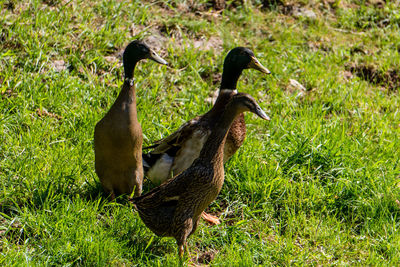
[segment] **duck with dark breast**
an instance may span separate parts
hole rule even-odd
[[[117,196],[123,194],[131,194],[134,189],[134,196],[140,196],[142,189],[143,174],[142,153],[142,147],[143,139],[141,126],[138,121],[136,106],[136,95],[134,81],[134,72],[137,62],[144,59],[150,59],[160,64],[168,64],[143,42],[136,40],[128,45],[123,54],[123,63],[125,78],[122,88],[116,100],[104,117],[96,124],[94,134],[95,170],[106,193],[113,199]]]

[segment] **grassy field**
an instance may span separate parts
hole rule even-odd
[[[247,113],[248,134],[244,145],[225,166],[226,174],[223,190],[208,210],[221,218],[223,224],[211,227],[202,221],[197,231],[189,240],[190,255],[184,263],[190,265],[245,266],[264,265],[400,265],[400,151],[400,118],[399,109],[400,70],[400,9],[398,1],[349,0],[279,1],[227,1],[225,10],[216,10],[211,1],[172,0],[168,1],[70,1],[59,0],[25,1],[1,1],[0,33],[0,265],[68,265],[105,266],[110,265],[173,266],[179,263],[175,241],[169,238],[159,238],[146,228],[131,205],[122,201],[115,203],[106,200],[94,170],[93,127],[115,100],[123,81],[120,53],[132,39],[142,38],[171,64],[168,68],[147,60],[139,63],[135,75],[137,87],[139,119],[142,125],[146,145],[173,132],[185,121],[208,110],[212,104],[207,99],[218,86],[224,57],[234,46],[247,46],[254,50],[258,58],[274,74],[267,76],[252,70],[245,70],[238,85],[239,91],[252,94],[271,117],[271,122],[265,122]],[[304,86],[303,90],[291,80],[295,80]],[[146,180],[145,191],[152,185]]]

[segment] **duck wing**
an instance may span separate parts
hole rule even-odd
[[[165,153],[169,149],[174,146],[180,146],[186,139],[192,135],[194,130],[196,129],[198,124],[201,117],[200,116],[186,122],[176,131],[170,135],[162,139],[155,141],[154,144],[143,148],[143,150],[145,149],[149,149],[154,148],[151,152],[151,153],[156,154]]]
[[[178,153],[184,144],[186,140],[190,138],[194,133],[201,123],[201,117],[199,116],[185,123],[176,131],[170,135],[163,139],[156,141],[153,145],[143,148],[143,150],[152,149],[151,151],[146,153],[142,152],[143,164],[144,170],[146,173],[154,167],[161,170],[162,173],[170,173],[173,162],[175,157]],[[150,176],[161,176],[158,174],[154,174]],[[164,178],[159,180],[163,182]],[[156,167],[156,164],[161,165]]]

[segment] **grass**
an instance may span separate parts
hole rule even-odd
[[[247,114],[248,134],[244,145],[226,165],[225,184],[219,196],[208,209],[221,217],[222,225],[211,227],[202,222],[197,231],[189,240],[190,256],[184,264],[207,264],[223,266],[282,265],[400,265],[400,235],[397,230],[400,222],[399,77],[400,49],[398,3],[377,1],[227,1],[226,10],[216,12],[207,1],[170,0],[165,2],[135,1],[1,1],[0,32],[0,182],[0,264],[5,265],[141,265],[173,266],[179,264],[174,239],[156,237],[145,226],[129,204],[108,202],[94,172],[93,127],[114,101],[122,84],[122,69],[119,54],[132,39],[143,38],[171,64],[170,69],[148,61],[139,63],[135,75],[137,87],[139,117],[147,144],[171,133],[187,120],[208,110],[211,104],[204,101],[218,86],[224,55],[235,46],[247,46],[253,49],[259,60],[274,73],[269,77],[250,70],[245,70],[239,83],[239,90],[252,94],[273,119],[267,123]],[[307,88],[305,93],[290,85],[290,79],[295,79]],[[307,16],[304,10],[312,10],[317,17]],[[146,191],[152,186],[146,181]]]

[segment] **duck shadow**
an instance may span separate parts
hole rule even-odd
[[[24,206],[30,209],[39,210],[43,209],[53,203],[61,203],[67,200],[73,201],[79,198],[89,204],[93,202],[112,203],[113,201],[104,190],[100,182],[95,178],[86,181],[82,184],[78,184],[74,177],[65,176],[61,176],[56,179],[51,179],[42,184],[38,184],[31,194],[25,196],[17,199],[6,199],[0,203],[0,212],[11,217],[19,214]],[[154,260],[159,259],[169,253],[177,253],[175,246],[175,242],[168,238],[161,238],[148,231],[139,218],[131,226],[127,226],[128,230],[127,234],[122,236],[115,235],[114,239],[133,252],[130,256],[131,260],[140,260],[145,258],[149,260]],[[131,207],[132,212],[136,212],[129,200],[129,196],[123,195],[115,199],[115,204]],[[143,194],[155,187],[149,180],[145,179],[143,183]],[[115,205],[106,205],[103,211],[99,211],[98,214],[112,213]],[[21,236],[16,242],[20,242],[19,239],[24,240]]]
[[[104,190],[101,184],[97,179],[93,179],[91,182],[87,181],[86,182],[82,189],[82,191],[80,194],[81,197],[86,200],[89,201],[97,200],[99,198],[105,199],[109,199],[109,201],[112,201],[109,196]],[[144,178],[143,184],[142,195],[147,193],[151,190],[156,187],[156,186],[152,184],[150,180]],[[132,196],[122,195],[118,197],[117,196],[116,201],[121,204],[125,204],[127,202],[123,200],[127,200],[128,199]]]
[[[155,260],[169,253],[178,253],[175,249],[175,241],[171,238],[158,237],[151,232],[150,236],[147,230],[143,231],[144,224],[139,220],[137,221],[140,226],[136,225],[129,229],[125,236],[115,236],[115,239],[119,242],[124,243],[124,246],[135,251],[131,255],[132,259],[130,260],[141,259],[144,257],[149,260]],[[108,194],[103,189],[101,184],[97,179],[93,179],[90,183],[87,180],[80,196],[84,199],[90,202],[99,200],[107,202],[112,202]],[[115,202],[121,205],[130,206],[131,204],[129,200],[131,196],[121,195],[115,199]],[[142,195],[157,187],[144,177]],[[132,207],[132,211],[136,213],[136,209]]]
[[[145,258],[149,260],[155,260],[169,253],[178,253],[175,249],[175,241],[171,238],[164,238],[154,235],[153,233],[149,234],[149,230],[142,230],[145,226],[140,219],[133,225],[127,226],[128,230],[127,233],[122,236],[116,235],[115,240],[125,245],[124,246],[133,251],[131,255],[131,260],[139,260]],[[86,181],[84,185],[81,187],[81,191],[79,194],[80,198],[84,199],[88,202],[99,201],[112,203],[114,202],[120,205],[132,207],[132,212],[137,212],[129,200],[131,196],[124,195],[118,196],[115,200],[111,200],[110,196],[105,192],[99,180],[93,177],[92,181]],[[143,185],[143,194],[147,193],[156,186],[152,184],[150,180],[144,178]],[[114,204],[105,208],[108,210],[113,210]]]
[[[109,197],[104,190],[101,184],[97,179],[93,179],[90,183],[87,179],[85,183],[85,184],[82,189],[82,190],[79,194],[81,198],[86,200],[87,201],[91,201],[96,200],[100,198],[105,199],[109,198]]]
[[[128,240],[120,238],[119,242],[123,242],[126,244],[125,246],[133,251],[133,254],[131,254],[131,260],[140,259],[146,258],[146,260],[156,260],[166,256],[166,254],[175,254],[178,258],[178,253],[176,247],[175,241],[171,238],[159,237],[153,234],[137,235],[137,232],[132,235],[133,237]]]

